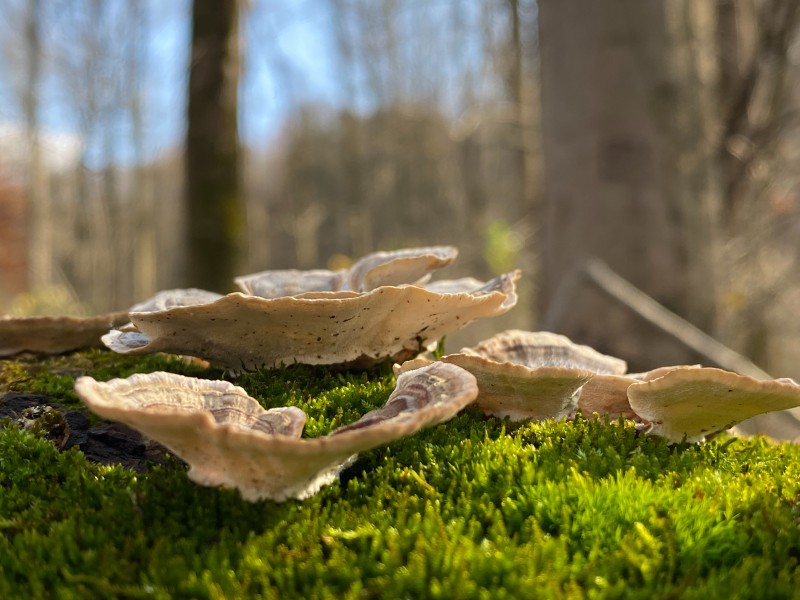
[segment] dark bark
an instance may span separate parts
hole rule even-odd
[[[210,2],[195,0],[193,6],[191,62],[189,76],[188,113],[186,144],[187,241],[186,248],[186,284],[216,291],[229,291],[236,272],[244,221],[240,186],[237,126],[237,90],[239,77],[238,26],[239,4],[237,0]]]
[[[147,439],[138,432],[120,423],[102,423],[94,426],[84,410],[71,410],[58,405],[51,396],[12,392],[0,395],[0,418],[10,418],[14,424],[52,441],[59,450],[79,449],[89,461],[107,465],[118,465],[143,473],[156,464],[164,465],[180,459],[168,456],[168,450],[158,443]]]

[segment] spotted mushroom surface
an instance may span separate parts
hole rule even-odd
[[[515,284],[520,272],[516,271],[498,277],[471,292],[440,294],[412,285],[381,287],[366,293],[348,292],[310,292],[300,295],[269,299],[233,293],[207,303],[147,312],[130,312],[133,328],[110,331],[102,340],[111,349],[121,353],[169,352],[200,357],[217,365],[236,371],[278,366],[291,363],[353,365],[364,366],[390,358],[400,360],[415,355],[430,342],[460,329],[476,319],[504,314],[516,303]]]
[[[335,480],[342,468],[354,460],[356,454],[413,434],[420,429],[446,421],[474,400],[478,390],[473,376],[453,365],[437,363],[402,375],[384,407],[366,414],[358,421],[319,438],[300,438],[306,417],[299,408],[287,407],[266,410],[241,388],[225,381],[210,381],[161,372],[135,375],[102,383],[88,377],[79,378],[75,386],[77,394],[88,407],[102,417],[123,422],[164,445],[191,466],[187,476],[199,484],[237,488],[246,500],[271,499],[277,501],[311,496],[323,486]]]
[[[627,392],[631,408],[649,426],[647,432],[667,439],[672,442],[688,441],[693,442],[702,441],[708,436],[729,428],[746,419],[769,412],[789,409],[800,406],[800,385],[790,379],[769,380],[764,381],[714,368],[685,367],[672,369],[660,377],[648,381],[631,384]]]

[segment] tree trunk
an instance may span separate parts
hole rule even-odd
[[[186,272],[187,284],[215,291],[226,291],[232,288],[232,279],[236,274],[243,224],[243,210],[240,188],[237,125],[237,109],[239,69],[238,30],[238,0],[207,2],[195,0],[193,4],[192,47],[189,81],[186,162],[187,216]]]
[[[541,305],[545,312],[564,277],[591,257],[601,258],[640,289],[702,328],[710,327],[714,312],[714,248],[719,197],[713,135],[717,122],[714,107],[716,72],[713,4],[681,0],[540,0],[539,13],[542,95],[542,137],[544,160],[544,194],[541,243]],[[576,303],[572,316],[560,327],[567,334],[610,351],[660,361],[681,359],[672,351],[651,343],[649,331],[637,331],[624,314],[617,314],[599,298],[587,296]]]
[[[38,23],[41,16],[40,0],[29,0],[25,26],[25,39],[27,60],[25,85],[23,95],[23,101],[29,157],[29,167],[27,175],[27,195],[30,208],[28,215],[29,222],[28,229],[28,285],[35,288],[53,284],[53,227],[50,200],[47,188],[47,174],[44,168],[40,144],[38,109],[38,88],[41,71],[41,42]]]

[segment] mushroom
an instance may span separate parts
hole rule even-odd
[[[621,417],[637,421],[641,420],[630,405],[627,392],[630,385],[643,381],[648,381],[660,377],[677,368],[698,368],[699,364],[690,366],[674,366],[660,367],[647,372],[622,375],[600,374],[593,377],[579,390],[578,407],[584,415],[588,416],[596,413],[601,416],[608,416],[613,419]]]
[[[458,253],[456,248],[448,246],[436,246],[371,253],[357,261],[351,268],[334,271],[320,269],[307,271],[295,270],[270,270],[235,278],[235,282],[247,294],[268,298],[297,295],[306,292],[335,291],[350,291],[365,292],[383,286],[393,286],[416,283],[428,277],[431,272],[449,264],[454,261]]]
[[[488,339],[471,348],[461,351],[467,354],[484,357],[494,361],[521,364],[531,367],[564,367],[588,370],[594,373],[622,375],[628,369],[625,360],[602,354],[588,346],[576,344],[565,336],[549,332],[534,332],[518,330],[507,330]]]
[[[628,419],[639,420],[638,416],[631,407],[628,398],[627,391],[630,386],[640,380],[624,375],[605,375],[596,375],[586,382],[580,390],[578,398],[578,407],[584,416],[590,416],[594,413],[614,419],[621,417]]]
[[[219,299],[223,296],[217,293],[195,288],[188,288],[186,289],[176,289],[164,290],[157,293],[152,297],[131,307],[128,312],[150,312],[162,310],[167,310],[176,307],[183,307],[209,303]]]
[[[24,352],[47,354],[57,354],[90,347],[102,347],[101,336],[111,328],[128,322],[128,312],[115,312],[89,317],[49,316],[14,317],[6,316],[0,317],[0,356],[8,356]]]
[[[385,252],[375,252],[364,257],[355,263],[349,270],[349,289],[357,291],[367,291],[383,286],[392,286],[417,283],[428,278],[431,272],[450,264],[456,259],[458,252],[456,248],[448,246],[415,248]]]
[[[363,293],[351,291],[315,292],[269,299],[234,292],[208,303],[158,310],[129,313],[134,327],[111,331],[103,337],[103,342],[114,351],[133,354],[165,352],[196,356],[232,370],[251,370],[296,362],[311,364],[329,364],[359,366],[374,364],[390,357],[399,360],[415,355],[430,342],[462,328],[476,319],[505,313],[516,304],[515,284],[519,270],[498,277],[470,292],[438,293],[413,285],[385,286]]]
[[[574,344],[566,337],[546,332],[531,332],[509,330],[482,342],[474,347],[462,349],[460,353],[443,356],[441,360],[468,370],[477,378],[479,389],[477,404],[485,414],[515,421],[526,419],[566,418],[575,412],[575,393],[597,373],[624,373],[627,364],[620,359],[603,355],[588,347]],[[395,372],[404,372],[426,363],[428,359],[418,358],[396,367]]]
[[[440,280],[424,283],[423,286],[430,291],[441,293],[453,293],[468,292],[476,289],[482,286],[483,282],[471,277],[465,277],[460,279],[450,280]]]
[[[648,426],[646,433],[666,438],[669,442],[698,441],[754,416],[769,412],[788,409],[800,406],[800,385],[790,379],[762,381],[715,368],[681,367],[670,370],[660,377],[647,381],[634,383],[626,390],[631,407]]]
[[[300,439],[306,416],[296,406],[265,410],[241,388],[225,381],[209,381],[162,372],[135,375],[102,383],[88,377],[80,377],[75,384],[76,393],[89,408],[102,417],[123,422],[161,443],[190,465],[188,476],[199,485],[237,487],[245,500],[254,501],[268,498],[280,502],[293,498],[303,499],[314,494],[323,486],[335,480],[341,470],[356,459],[356,454],[413,434],[420,429],[446,421],[474,400],[478,390],[473,376],[453,365],[435,363],[424,368],[401,375],[385,406],[366,414],[358,421],[319,438]]]

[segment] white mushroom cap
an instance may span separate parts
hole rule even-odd
[[[636,373],[627,373],[626,376],[637,380],[638,381],[650,381],[654,379],[659,378],[665,375],[669,372],[676,369],[681,369],[700,368],[703,366],[699,364],[695,364],[691,365],[675,365],[660,367],[658,367],[649,371]]]
[[[320,269],[304,271],[289,269],[265,271],[235,278],[235,282],[244,293],[265,298],[273,298],[298,295],[305,292],[338,291],[345,287],[348,275],[348,270],[333,271]]]
[[[514,288],[519,271],[501,276],[470,293],[438,294],[416,286],[381,287],[367,293],[345,292],[310,292],[299,296],[268,299],[234,293],[209,303],[152,312],[131,312],[130,317],[137,330],[113,331],[103,337],[103,342],[113,350],[123,353],[169,352],[196,356],[233,370],[250,370],[297,362],[309,364],[371,364],[389,357],[403,358],[415,354],[429,342],[460,329],[476,319],[502,314],[510,309],[516,299]]]
[[[360,259],[349,270],[349,289],[357,291],[367,291],[383,286],[395,286],[405,284],[414,284],[428,277],[432,272],[452,263],[458,255],[458,250],[451,246],[436,246],[407,249],[385,252],[375,252]]]
[[[8,356],[23,352],[30,352],[46,354],[56,354],[89,347],[102,347],[101,336],[113,327],[122,325],[128,321],[127,312],[116,312],[89,317],[51,316],[16,317],[0,317],[0,356]]]
[[[640,381],[629,376],[607,375],[596,375],[584,384],[579,393],[578,407],[585,416],[590,416],[595,413],[615,419],[621,416],[628,419],[640,420],[638,416],[631,407],[628,398],[627,391],[631,384]]]
[[[460,366],[475,375],[479,389],[477,404],[485,414],[515,421],[526,419],[564,418],[573,414],[576,408],[576,392],[596,374],[595,369],[605,371],[625,371],[625,361],[603,355],[590,348],[573,344],[566,337],[544,332],[536,333],[512,330],[493,337],[473,347],[442,357],[442,361]],[[406,372],[430,361],[423,358],[417,358],[395,368],[395,372]]]
[[[645,381],[649,381],[663,376],[674,369],[683,368],[699,368],[699,364],[660,367],[647,372],[620,375],[600,374],[593,377],[582,387],[579,393],[578,406],[584,415],[589,416],[595,413],[601,416],[608,416],[613,419],[621,417],[641,421],[639,417],[631,407],[628,399],[627,390],[631,384]]]
[[[559,419],[568,417],[574,413],[576,406],[574,398],[575,392],[592,377],[592,372],[586,370],[564,367],[528,367],[522,364],[502,363],[477,356],[457,354],[443,358],[443,361],[458,365],[473,374],[478,381],[479,393],[477,404],[485,414],[514,421],[526,419],[542,420],[550,418]]]
[[[223,296],[217,293],[195,288],[188,288],[184,289],[177,289],[163,290],[146,300],[131,307],[128,312],[152,312],[170,309],[176,307],[181,307],[192,306],[209,303],[219,299]]]
[[[457,365],[474,375],[478,383],[479,394],[476,403],[485,415],[517,421],[527,419],[542,420],[550,418],[566,418],[574,413],[576,406],[574,397],[576,392],[592,375],[591,371],[556,367],[540,367],[532,368],[517,364],[502,363],[481,357],[462,354],[452,354],[440,358],[441,362]],[[416,358],[394,367],[395,373],[404,373],[431,362],[425,358]]]
[[[382,286],[393,286],[416,283],[428,277],[431,272],[449,264],[457,257],[457,249],[449,246],[436,246],[370,253],[359,260],[350,268],[334,271],[320,269],[307,271],[295,270],[269,270],[235,278],[235,282],[246,293],[266,298],[275,298],[300,294],[305,292],[348,291],[366,292]]]
[[[424,283],[423,286],[430,291],[441,293],[449,293],[470,292],[480,288],[484,283],[472,277],[465,277],[460,279],[450,280],[440,280]]]
[[[461,353],[485,357],[498,362],[506,362],[533,367],[563,367],[588,370],[598,374],[613,374],[620,375],[626,372],[627,365],[624,360],[603,354],[588,346],[576,344],[565,336],[548,332],[534,332],[518,330],[506,330],[470,348],[461,349]]]
[[[355,454],[387,443],[449,419],[474,400],[478,390],[474,378],[457,367],[438,363],[399,377],[394,391],[383,408],[367,414],[354,424],[339,429],[322,438],[300,439],[306,415],[294,406],[265,410],[241,388],[224,381],[208,381],[161,372],[100,383],[89,377],[80,377],[74,386],[78,395],[94,412],[105,418],[121,421],[163,444],[190,465],[189,478],[203,485],[239,488],[244,499],[252,501],[268,498],[278,501],[308,497],[336,478],[341,469],[355,458]]]
[[[723,430],[753,416],[800,406],[800,387],[792,380],[759,381],[753,378],[714,368],[687,368],[675,368],[660,377],[647,382],[635,383],[628,388],[628,395],[631,407],[650,427],[648,433],[666,438],[672,442],[686,441],[701,441],[707,436]]]

